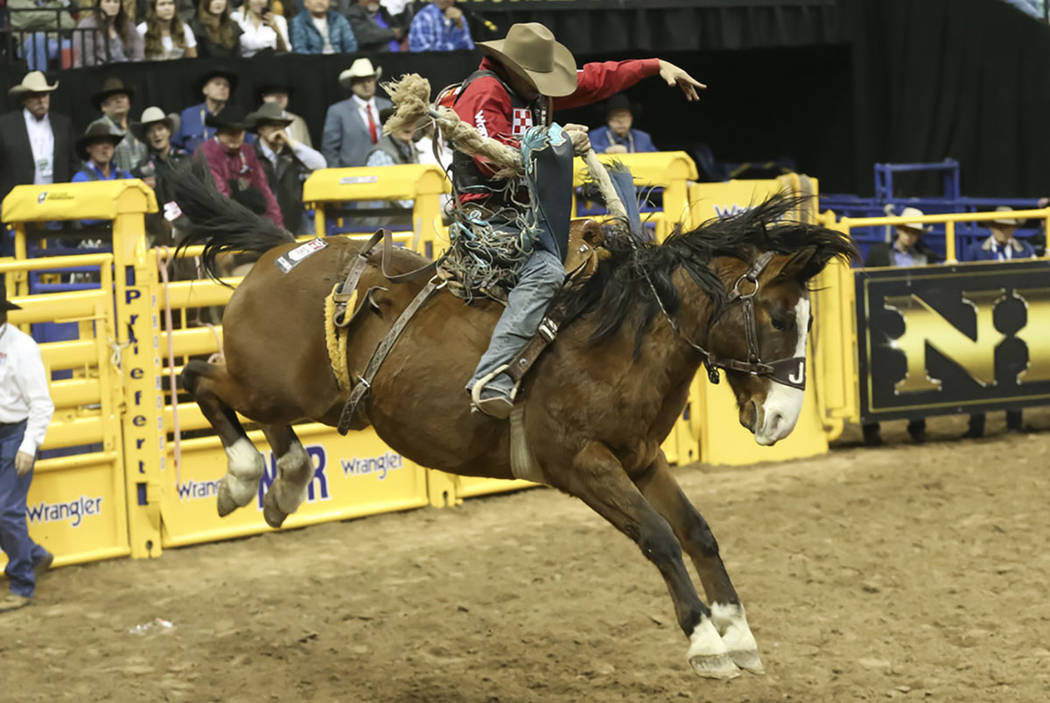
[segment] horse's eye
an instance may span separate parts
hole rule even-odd
[[[786,318],[781,316],[774,316],[771,318],[771,322],[774,329],[778,330],[782,330],[786,329],[788,322]]]

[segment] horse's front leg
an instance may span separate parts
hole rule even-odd
[[[636,479],[636,484],[646,499],[668,522],[694,563],[711,606],[712,620],[736,665],[753,673],[762,674],[764,670],[754,637],[748,625],[744,611],[720,556],[718,544],[706,521],[685,495],[673,475],[662,451],[643,475]]]
[[[644,554],[659,570],[665,581],[674,605],[679,625],[690,641],[687,657],[692,667],[699,675],[714,678],[734,678],[740,673],[711,619],[711,612],[699,599],[682,558],[682,550],[668,522],[650,505],[627,475],[622,465],[609,449],[601,443],[591,442],[574,457],[570,471],[557,475],[552,485],[579,498],[636,543]]]

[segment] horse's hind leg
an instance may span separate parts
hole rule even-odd
[[[745,613],[721,559],[717,542],[706,521],[681,490],[661,450],[657,459],[644,475],[636,480],[636,484],[649,503],[668,521],[685,550],[692,559],[711,605],[712,621],[725,643],[730,655],[737,666],[753,673],[764,673],[756,642],[747,622]]]
[[[262,428],[276,457],[276,475],[265,495],[263,505],[264,518],[269,525],[275,528],[279,528],[288,515],[296,511],[306,498],[309,485],[315,475],[315,469],[311,458],[290,426],[286,425],[273,425]]]
[[[739,669],[730,657],[725,644],[712,623],[710,610],[699,599],[682,558],[682,550],[669,524],[647,501],[627,475],[617,458],[602,444],[592,441],[574,457],[571,469],[561,474],[552,482],[557,487],[579,498],[635,542],[644,554],[661,572],[674,604],[679,625],[691,642],[687,657],[694,670],[701,676],[716,678],[732,678],[739,675]]]
[[[224,366],[193,360],[186,364],[182,374],[182,386],[192,394],[222,442],[228,458],[228,469],[219,486],[217,497],[217,507],[220,517],[227,515],[237,508],[245,506],[257,495],[259,482],[264,472],[264,459],[248,438],[234,411],[240,394],[238,385],[229,375]]]

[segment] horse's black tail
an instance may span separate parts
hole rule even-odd
[[[177,254],[187,247],[198,244],[204,244],[202,259],[207,274],[217,280],[220,275],[215,257],[226,252],[248,252],[260,255],[275,246],[294,241],[293,236],[266,217],[255,213],[235,200],[225,197],[218,191],[205,161],[196,156],[190,163],[179,167],[172,177],[175,201],[191,225],[177,248]]]

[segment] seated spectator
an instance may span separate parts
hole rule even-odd
[[[266,174],[268,183],[277,200],[285,227],[293,233],[300,233],[303,221],[303,204],[302,197],[303,183],[314,170],[326,167],[325,159],[319,152],[296,140],[287,131],[292,122],[276,102],[265,102],[257,111],[248,115],[248,121],[257,135],[255,149]]]
[[[280,210],[254,148],[245,143],[246,131],[251,125],[243,112],[234,106],[229,106],[219,115],[208,114],[205,119],[207,125],[215,129],[215,136],[198,145],[195,155],[200,153],[206,162],[220,192],[243,203],[258,200],[261,193],[266,215],[278,225],[284,227]]]
[[[198,83],[200,92],[204,98],[204,103],[191,106],[182,111],[177,131],[172,141],[174,145],[190,153],[194,152],[199,144],[213,136],[216,131],[206,125],[206,117],[219,114],[225,107],[237,83],[237,77],[233,73],[220,69],[214,69],[203,74]]]
[[[898,225],[893,243],[872,244],[864,263],[865,267],[883,267],[887,266],[908,267],[923,266],[940,262],[942,258],[921,241],[922,234],[932,229],[917,222]],[[864,443],[869,446],[880,446],[882,442],[879,422],[862,424]],[[926,423],[924,418],[909,420],[907,430],[914,442],[922,442],[925,438]],[[922,217],[924,213],[916,208],[905,207],[900,214],[901,217]]]
[[[970,246],[966,257],[966,261],[1007,261],[1018,259],[1035,258],[1035,252],[1028,242],[1017,239],[1014,234],[1021,221],[1005,215],[990,222],[991,236]],[[966,438],[978,438],[983,436],[987,416],[983,413],[970,414],[968,431],[962,436]],[[1008,431],[1023,432],[1022,410],[1006,410],[1006,423]],[[1005,206],[998,206],[995,211],[1005,213],[1012,212],[1012,208]]]
[[[69,3],[65,0],[8,0],[7,5],[10,11],[10,27],[21,41],[22,53],[30,69],[47,70],[49,59],[58,55],[62,44],[69,46],[68,32],[64,32],[61,40],[57,35],[57,30],[68,30],[73,28],[76,22],[68,11]]]
[[[430,51],[449,51],[475,48],[468,25],[461,10],[455,6],[455,0],[435,0],[422,8],[412,20],[409,33],[409,50],[413,52]]]
[[[646,132],[632,128],[636,110],[625,94],[617,94],[608,99],[605,106],[606,125],[590,131],[590,140],[595,153],[636,153],[657,151],[650,135]]]
[[[175,0],[149,0],[149,5],[145,21],[137,25],[136,29],[143,38],[145,60],[152,61],[185,58],[193,58],[197,56],[196,39],[188,24],[184,23],[177,15]]]
[[[146,155],[147,150],[145,144],[129,131],[129,116],[134,89],[130,86],[126,86],[120,78],[112,77],[105,80],[101,90],[92,95],[92,103],[104,115],[96,121],[107,125],[111,133],[123,135],[123,139],[117,145],[113,159],[114,165],[128,172]]]
[[[376,95],[377,82],[381,74],[381,68],[374,67],[368,58],[358,58],[348,68],[339,74],[339,84],[352,93],[351,97],[330,106],[326,113],[322,138],[322,150],[329,167],[359,167],[365,165],[368,155],[380,136],[379,110],[393,106],[389,99]]]
[[[114,134],[107,125],[97,121],[89,126],[82,137],[77,140],[75,148],[78,155],[84,162],[83,167],[73,175],[72,182],[80,182],[125,179],[131,178],[131,174],[124,170],[117,167],[112,163],[115,147],[122,140],[122,135]]]
[[[203,58],[218,58],[229,59],[238,57],[240,48],[239,38],[242,31],[239,25],[231,19],[228,0],[200,0],[197,16],[191,24],[191,29],[196,38],[199,56]]]
[[[288,130],[289,136],[294,140],[312,148],[312,140],[304,119],[300,116],[287,110],[291,92],[291,87],[281,81],[268,84],[264,84],[259,91],[259,102],[274,102],[281,108],[283,117],[291,120]]]
[[[250,57],[267,50],[280,53],[288,52],[291,47],[288,35],[287,19],[272,11],[269,0],[246,0],[242,6],[230,16],[239,25],[242,31],[240,38],[240,56]]]
[[[89,66],[132,61],[142,61],[144,57],[143,38],[139,35],[120,0],[94,0],[93,9],[89,12],[81,12],[82,18],[76,25],[76,30],[94,30],[74,32],[73,44],[74,56],[73,62],[74,67]]]
[[[294,17],[289,25],[292,45],[294,53],[309,54],[351,53],[356,51],[358,46],[348,20],[337,12],[330,9],[330,0],[304,0],[305,9]]]
[[[376,0],[357,0],[356,4],[352,4],[344,13],[349,21],[360,51],[370,53],[374,52],[401,51],[401,41],[405,34],[405,28],[394,21],[389,12]]]

